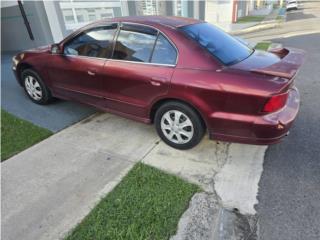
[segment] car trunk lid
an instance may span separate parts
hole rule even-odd
[[[240,62],[231,66],[225,68],[222,72],[233,72],[237,75],[235,81],[245,84],[256,90],[257,94],[265,95],[269,96],[284,93],[294,84],[295,75],[296,75],[304,60],[305,51],[291,48],[287,48],[283,49],[276,49],[269,52],[256,50],[247,58]]]
[[[284,78],[291,79],[296,75],[300,67],[303,63],[305,58],[305,53],[303,50],[291,48],[283,48],[279,49],[275,49],[270,51],[271,54],[274,54],[279,57],[279,61],[275,62],[272,64],[268,66],[258,67],[253,67],[250,71]]]

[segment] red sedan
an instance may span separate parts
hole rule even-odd
[[[211,139],[254,144],[269,144],[277,142],[286,135],[298,112],[299,106],[299,92],[294,86],[294,79],[304,59],[304,52],[298,49],[284,48],[269,52],[254,50],[211,24],[192,19],[173,17],[148,16],[117,18],[96,22],[78,30],[59,43],[44,47],[23,52],[13,57],[13,69],[19,82],[33,102],[46,105],[53,97],[89,104],[103,110],[146,123],[155,123],[157,131],[162,140],[171,146],[180,149],[188,149],[198,144],[207,130]]]

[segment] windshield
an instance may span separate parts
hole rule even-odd
[[[214,26],[208,23],[200,23],[198,24],[188,25],[181,28],[187,35],[196,41],[213,55],[220,60],[223,64],[228,65],[234,64],[243,60],[249,56],[254,51],[241,42],[217,27]]]

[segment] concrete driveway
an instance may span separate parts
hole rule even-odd
[[[237,208],[244,214],[255,214],[254,206],[257,202],[258,183],[262,171],[263,155],[266,147],[235,144],[221,143],[210,141],[206,137],[196,148],[186,151],[180,151],[169,147],[160,141],[153,126],[143,124],[109,114],[96,114],[73,125],[9,159],[1,164],[2,168],[2,239],[11,240],[22,239],[26,240],[41,239],[60,239],[86,215],[99,199],[114,187],[125,173],[138,161],[142,161],[148,164],[178,175],[202,186],[205,191],[209,193],[218,192],[219,205],[229,208]],[[209,232],[214,225],[213,221],[208,228]],[[196,229],[204,230],[204,226]]]
[[[59,100],[49,105],[42,106],[35,104],[28,99],[23,89],[17,82],[11,69],[11,60],[14,54],[15,53],[1,53],[1,107],[5,110],[21,118],[29,121],[37,125],[56,132],[67,127],[96,112],[96,109],[75,103]]]

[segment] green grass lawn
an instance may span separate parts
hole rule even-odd
[[[53,133],[48,130],[44,129],[34,125],[31,123],[16,117],[1,109],[1,161],[5,160],[10,157],[33,145],[38,142],[46,138]]]
[[[237,20],[237,23],[245,23],[254,22],[258,22],[262,21],[265,17],[266,16],[262,16],[258,15],[259,16],[248,16],[242,17]]]
[[[78,226],[66,237],[66,240],[85,240],[99,239],[122,240],[132,239],[135,240],[152,240],[167,239],[176,232],[178,222],[181,216],[188,206],[190,200],[193,195],[200,190],[197,186],[186,182],[175,176],[167,174],[154,168],[138,162],[123,180],[104,198],[100,202]]]
[[[271,42],[258,42],[260,43],[256,44],[255,49],[267,51],[268,49],[271,44]]]

